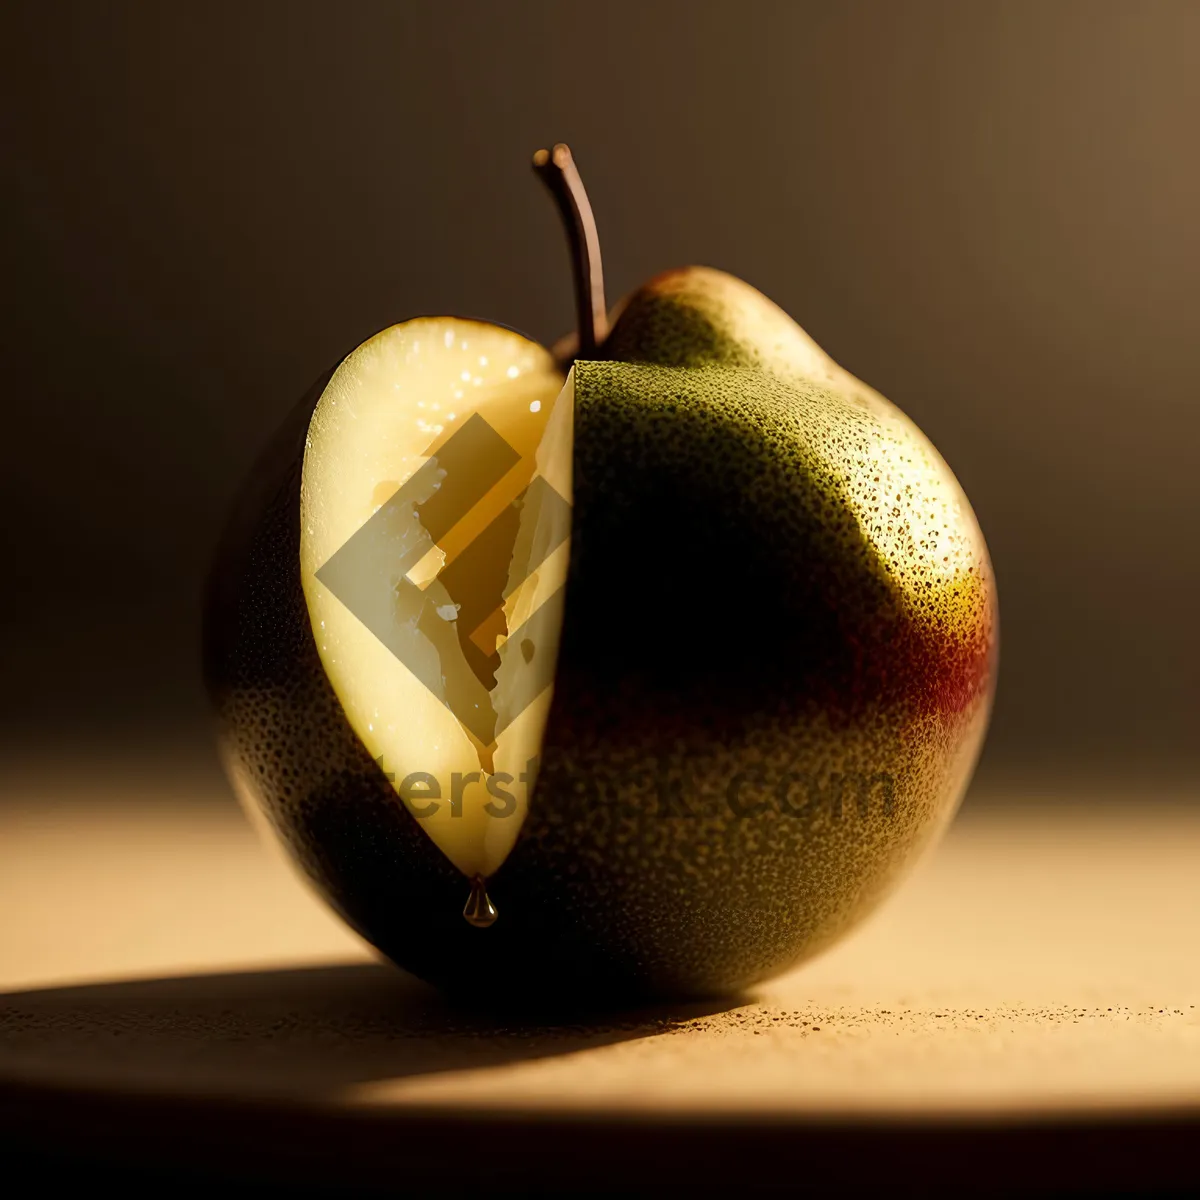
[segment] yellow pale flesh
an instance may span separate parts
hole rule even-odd
[[[508,579],[501,589],[490,576],[477,584],[492,618],[465,632],[476,645],[501,652],[494,677],[480,678],[462,650],[454,601],[463,597],[461,578],[454,598],[445,590],[445,572],[539,475],[570,504],[572,395],[545,349],[506,329],[459,319],[426,317],[389,328],[359,347],[336,370],[314,410],[306,443],[301,490],[301,580],[321,661],[350,724],[427,834],[464,875],[491,875],[512,849],[527,808],[552,693],[552,670],[561,622],[560,599],[570,550],[565,508],[520,504],[515,536],[500,547],[508,559]],[[380,587],[407,591],[409,605],[395,604],[394,625],[378,637],[316,574],[477,413],[510,445],[518,460],[408,571],[382,563]],[[469,732],[446,702],[463,696],[496,718],[497,735],[486,745]],[[526,641],[520,653],[504,651],[506,638],[544,605],[536,647]],[[421,588],[425,619],[419,630],[412,617],[412,586]],[[423,663],[424,682],[384,642],[408,646],[404,659]],[[547,558],[537,549],[558,545]]]

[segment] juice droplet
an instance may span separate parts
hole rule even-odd
[[[471,890],[463,911],[464,919],[473,926],[479,928],[488,928],[497,920],[498,912],[487,893],[484,878],[477,875],[471,881]]]

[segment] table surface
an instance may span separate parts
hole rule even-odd
[[[106,1129],[102,1114],[152,1110],[168,1141],[174,1111],[220,1134],[220,1113],[291,1115],[320,1129],[414,1131],[468,1119],[476,1133],[492,1119],[527,1131],[547,1122],[668,1128],[849,1129],[1070,1126],[1138,1129],[1200,1125],[1200,805],[1135,798],[1050,797],[969,809],[891,902],[858,932],[816,961],[740,999],[588,1018],[465,1011],[382,963],[308,892],[278,851],[264,844],[211,775],[179,773],[168,786],[153,778],[30,774],[7,780],[0,816],[0,1097],[25,1134]]]

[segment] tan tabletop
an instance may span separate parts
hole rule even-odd
[[[0,806],[0,1114],[11,1137],[121,1159],[242,1163],[251,1154],[265,1174],[302,1170],[304,1178],[376,1183],[397,1171],[431,1187],[451,1168],[461,1181],[464,1136],[481,1179],[553,1186],[578,1179],[615,1182],[674,1161],[685,1183],[774,1182],[783,1177],[878,1181],[880,1171],[915,1172],[928,1183],[1018,1183],[1036,1160],[1039,1181],[1189,1181],[1200,1142],[1200,806],[1145,797],[1046,797],[1007,807],[975,804],[885,910],[838,948],[755,994],[722,1003],[592,1017],[498,1013],[454,1009],[426,987],[383,964],[310,895],[277,853],[265,847],[210,774],[175,774],[167,784],[97,772],[12,775]]]

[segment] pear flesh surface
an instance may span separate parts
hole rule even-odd
[[[464,875],[493,874],[511,849],[524,818],[551,695],[569,543],[571,397],[546,350],[503,328],[444,318],[415,320],[389,328],[356,349],[335,371],[314,409],[305,445],[300,502],[301,581],[321,662],[352,728],[427,834]],[[505,639],[537,613],[536,629],[510,650]],[[528,565],[540,542],[554,549],[531,573]]]

